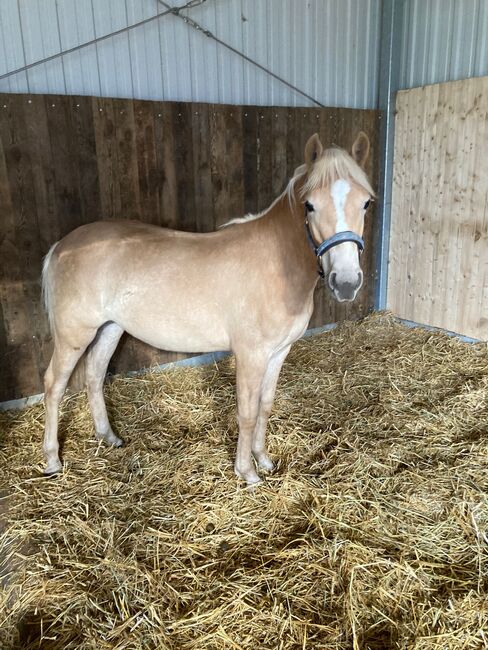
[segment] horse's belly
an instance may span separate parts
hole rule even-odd
[[[127,308],[120,311],[113,319],[130,334],[136,338],[157,348],[170,351],[181,352],[209,352],[229,349],[229,338],[223,323],[216,313],[207,310],[203,313],[196,308],[166,305],[149,305],[140,310]]]

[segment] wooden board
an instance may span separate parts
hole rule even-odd
[[[336,144],[349,149],[360,128],[370,135],[374,154],[369,163],[374,185],[377,181],[379,112],[350,109],[310,109],[157,102],[90,97],[0,94],[0,402],[43,392],[42,379],[53,347],[40,300],[40,275],[42,260],[50,245],[79,225],[101,219],[135,218],[163,226],[202,232],[213,230],[228,219],[265,209],[284,188],[295,168],[302,163],[305,141],[315,132],[320,132],[324,145]],[[311,327],[365,314],[372,306],[375,284],[371,272],[373,256],[373,212],[366,234],[365,285],[355,305],[345,308],[336,303],[322,285],[318,287]],[[125,336],[108,368],[113,374],[178,359],[185,355],[157,350]]]
[[[446,329],[483,340],[488,339],[488,175],[486,171],[486,153],[488,149],[488,76],[406,90],[398,93],[395,140],[391,238],[388,280],[388,308],[401,317]]]

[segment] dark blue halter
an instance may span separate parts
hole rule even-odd
[[[308,213],[313,211],[313,207],[307,200],[305,203],[305,227],[308,239],[312,249],[317,258],[318,264],[318,275],[323,278],[324,274],[321,263],[321,257],[332,248],[344,242],[354,242],[358,247],[360,255],[364,249],[364,240],[358,235],[352,231],[342,231],[323,241],[317,246],[312,235],[308,218]]]

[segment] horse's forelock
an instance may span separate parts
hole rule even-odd
[[[311,192],[317,189],[331,186],[336,181],[340,179],[350,179],[359,185],[372,196],[376,195],[372,188],[367,176],[364,171],[346,151],[338,147],[334,147],[325,150],[320,158],[316,160],[309,170],[303,165],[297,169],[294,176],[290,182],[293,188],[299,176],[305,176],[300,192],[302,197]]]

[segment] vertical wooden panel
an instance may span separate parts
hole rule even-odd
[[[92,109],[94,128],[96,152],[96,169],[99,180],[101,212],[101,219],[117,218],[120,203],[117,160],[117,149],[115,137],[115,125],[113,100],[109,98],[92,98]]]
[[[259,107],[257,117],[257,139],[258,145],[257,149],[258,179],[257,183],[258,199],[258,211],[264,210],[271,204],[275,197],[273,194],[273,158],[271,142],[272,142],[272,115],[269,109],[263,107]]]
[[[488,307],[486,301],[488,286],[488,231],[486,215],[487,209],[488,178],[483,171],[485,155],[488,145],[488,77],[482,77],[399,92],[397,103],[397,113],[388,296],[388,307],[402,317],[459,332],[477,338],[488,339]]]
[[[81,204],[78,170],[74,153],[76,151],[75,134],[72,122],[73,114],[69,99],[65,96],[50,95],[45,97],[45,105],[50,141],[54,186],[54,193],[57,209],[57,216],[60,233],[62,237],[80,224]]]
[[[78,188],[81,206],[80,223],[89,223],[100,219],[102,215],[102,209],[100,193],[100,181],[94,161],[96,160],[96,143],[92,105],[92,97],[70,97],[69,103],[73,133],[73,150],[71,154],[75,158],[74,163],[77,170]],[[47,174],[50,168],[46,167]]]
[[[10,364],[13,385],[0,387],[3,394],[11,394],[16,397],[24,393],[33,394],[40,383],[40,361],[36,335],[37,331],[35,320],[39,306],[38,293],[36,287],[40,264],[39,237],[36,200],[33,181],[29,128],[25,121],[24,102],[21,95],[5,98],[0,127],[3,153],[2,175],[0,204],[5,201],[6,209],[2,219],[3,238],[0,251],[1,256],[2,288],[1,297],[7,344],[7,348],[3,353],[2,365]]]
[[[159,163],[159,167],[162,174],[162,186],[160,196],[160,213],[162,214],[161,225],[167,227],[176,228],[178,224],[177,168],[176,170],[175,142],[173,126],[173,121],[174,103],[166,102],[168,103],[158,103],[157,108],[158,110],[156,124],[156,139]]]
[[[134,102],[131,100],[113,99],[113,111],[115,130],[117,165],[117,175],[116,182],[118,186],[116,210],[117,218],[137,219],[141,217],[139,186],[136,139],[136,128],[134,110]]]
[[[194,187],[194,176],[192,125],[192,108],[191,104],[181,102],[174,105],[173,115],[174,147],[178,208],[178,229],[190,231],[196,231],[196,217]]]
[[[150,102],[142,101],[134,101],[136,155],[139,199],[141,218],[144,214],[144,220],[150,223],[160,224],[159,210],[159,195],[160,181],[157,160],[157,148],[155,140],[154,107]]]
[[[223,152],[223,157],[227,165],[226,181],[227,189],[228,210],[229,218],[239,217],[244,214],[244,199],[243,146],[242,129],[241,108],[238,106],[227,106],[223,109],[224,115],[226,139],[225,153]]]
[[[288,181],[287,170],[287,142],[288,138],[287,125],[287,107],[274,107],[269,109],[272,113],[272,134],[271,132],[272,144],[271,150],[272,156],[272,192],[273,198],[279,195],[285,188]]]
[[[244,204],[244,210],[245,214],[254,214],[258,212],[258,192],[257,188],[258,174],[258,145],[257,130],[258,108],[250,106],[244,106],[242,113],[243,155]]]
[[[51,353],[52,343],[40,301],[40,274],[43,257],[54,242],[78,225],[101,219],[139,218],[147,222],[184,230],[211,231],[227,220],[267,208],[282,191],[296,167],[302,163],[305,142],[312,133],[320,132],[326,146],[333,143],[349,147],[358,128],[363,128],[374,142],[377,134],[376,112],[348,109],[306,109],[135,101],[104,98],[57,96],[2,95],[0,105],[0,401],[42,392],[42,377]],[[121,372],[181,358],[183,354],[160,351],[125,336],[111,363],[110,372]],[[373,280],[369,277],[355,308],[345,312],[321,284],[316,295],[317,306],[312,325],[336,321],[346,314],[363,315],[371,304]],[[371,231],[366,236],[370,248]]]
[[[213,196],[211,169],[210,135],[209,112],[209,104],[194,104],[192,108],[192,128],[194,193],[196,229],[200,232],[206,232],[214,229]]]
[[[240,107],[235,106],[214,105],[210,106],[210,152],[212,187],[215,226],[217,227],[229,220],[243,215],[245,206],[244,197],[245,176],[243,168],[244,152],[242,140],[242,119]]]

